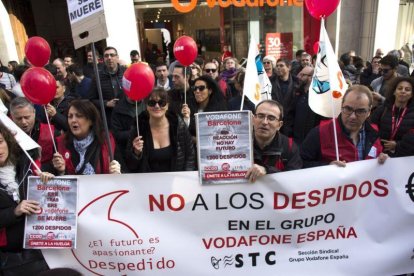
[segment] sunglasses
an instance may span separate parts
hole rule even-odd
[[[159,107],[162,108],[166,106],[167,102],[166,100],[162,100],[162,99],[158,101],[153,100],[149,100],[147,103],[148,106],[150,107],[154,107],[158,104]]]
[[[106,58],[110,57],[114,57],[118,55],[115,53],[106,53],[108,54],[104,54],[105,59]]]
[[[264,61],[263,64],[271,64],[271,62],[269,61]]]
[[[205,69],[205,72],[208,73],[214,73],[218,70],[216,69]]]
[[[206,86],[204,85],[200,85],[202,86],[194,86],[194,91],[200,91],[200,92],[205,90],[206,88]]]

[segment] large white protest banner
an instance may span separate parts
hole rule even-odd
[[[384,165],[379,165],[376,160],[370,160],[350,163],[344,168],[329,166],[275,174],[266,176],[254,184],[209,185],[199,186],[197,172],[118,175],[79,176],[78,246],[76,250],[42,250],[50,267],[74,267],[86,275],[316,275],[395,275],[414,271],[414,240],[412,236],[414,229],[414,166],[414,157],[389,159]]]

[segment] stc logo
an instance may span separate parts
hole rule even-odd
[[[414,202],[414,172],[413,172],[410,177],[409,176],[408,182],[405,186],[406,188],[406,192],[409,196],[412,201]]]
[[[211,264],[214,269],[219,269],[224,268],[228,266],[233,266],[237,268],[241,268],[244,266],[256,267],[258,265],[265,265],[263,264],[272,265],[276,264],[276,251],[270,251],[263,255],[259,252],[248,253],[247,255],[237,254],[233,257],[233,255],[223,257],[218,259],[212,255],[211,260]]]

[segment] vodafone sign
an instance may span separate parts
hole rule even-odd
[[[286,6],[290,6],[303,7],[303,0],[244,0],[207,0],[207,5],[211,8],[218,5],[222,8],[226,8],[232,5],[236,7],[246,7],[244,6],[253,7],[262,7],[266,5],[270,7],[275,7],[279,6],[281,7]],[[171,0],[173,7],[178,11],[182,13],[187,13],[192,11],[196,6],[199,0],[191,0],[189,3],[181,4],[179,0]]]

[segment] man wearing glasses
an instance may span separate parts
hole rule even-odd
[[[301,160],[298,148],[292,139],[280,133],[279,131],[283,124],[283,108],[281,104],[273,100],[264,100],[257,105],[255,114],[253,119],[254,133],[254,165],[247,172],[246,177],[252,182],[256,181],[258,177],[262,176],[266,174],[275,173],[283,171],[293,170],[302,168],[302,160]]]
[[[115,106],[120,98],[124,96],[124,93],[122,87],[122,78],[125,71],[124,67],[120,66],[119,61],[117,50],[113,47],[107,47],[104,51],[104,66],[98,70],[99,75],[106,115],[107,119],[108,127],[111,128],[111,117],[112,111]],[[96,107],[100,110],[99,96],[97,87],[95,81],[93,81],[89,96],[89,99],[94,103]]]
[[[388,156],[382,152],[383,148],[381,144],[377,130],[372,127],[367,121],[372,105],[373,98],[370,90],[366,87],[362,85],[354,85],[347,90],[342,100],[341,114],[336,119],[337,138],[339,154],[339,161],[336,160],[335,140],[332,119],[311,130],[305,139],[301,147],[301,155],[305,168],[331,164],[335,164],[341,167],[345,167],[347,162],[377,158],[380,164],[384,163]]]

